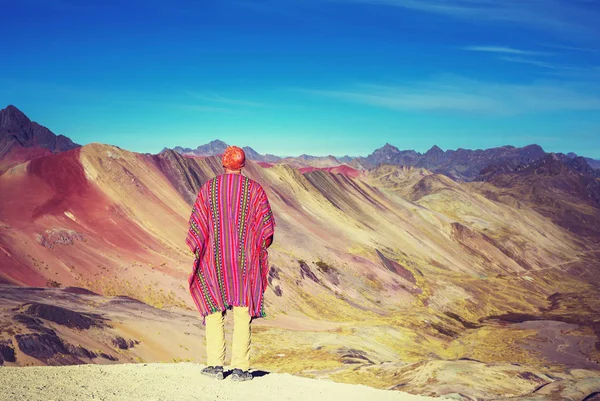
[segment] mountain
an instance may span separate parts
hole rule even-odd
[[[600,171],[592,169],[583,157],[570,158],[564,155],[550,153],[537,160],[515,166],[509,163],[487,166],[474,181],[484,181],[492,184],[497,188],[503,188],[502,199],[506,199],[514,204],[515,200],[530,205],[541,214],[549,217],[557,224],[576,234],[590,238],[600,243]],[[496,195],[492,194],[491,199],[500,200]]]
[[[319,170],[328,172],[334,174],[341,174],[349,177],[356,178],[360,177],[360,171],[348,166],[349,165],[341,164],[343,165],[338,165],[327,167],[315,167],[311,166],[301,167],[297,170],[303,174],[310,172]]]
[[[384,165],[355,177],[319,170],[302,173],[286,164],[278,164],[266,169],[249,160],[245,173],[262,184],[269,196],[278,225],[277,238],[269,253],[271,267],[266,298],[269,319],[257,321],[252,360],[264,369],[302,374],[307,371],[337,380],[365,383],[366,377],[378,377],[374,385],[386,388],[399,384],[395,378],[407,363],[417,370],[426,362],[439,363],[466,358],[508,369],[515,360],[530,371],[564,362],[579,370],[592,367],[594,300],[600,298],[597,274],[598,258],[586,256],[592,248],[592,241],[558,225],[535,209],[528,198],[512,203],[483,196],[484,188],[500,197],[505,188],[486,182],[461,183],[419,167]],[[123,296],[188,316],[197,316],[185,285],[192,261],[184,242],[191,205],[200,185],[223,170],[218,156],[191,159],[171,150],[158,155],[138,154],[107,145],[94,144],[39,158],[15,167],[0,177],[0,202],[0,281],[22,286],[83,288],[106,297]],[[161,348],[156,344],[170,344],[171,329],[159,322],[144,323],[131,318],[118,331],[142,342],[122,355],[97,345],[102,352],[127,360],[138,357],[156,362],[177,354],[174,348]],[[535,347],[551,334],[554,342],[568,342],[567,352]],[[38,361],[26,358],[16,336],[4,331],[0,340],[14,342],[18,361]],[[25,291],[22,302],[1,306],[4,311],[29,310],[30,299]],[[72,333],[54,328],[57,336],[70,345]],[[571,210],[592,206],[580,202],[563,204]],[[19,328],[24,317],[13,316],[7,319]],[[76,353],[75,357],[89,364],[99,361]],[[528,322],[503,321],[514,313]],[[547,332],[547,323],[535,323],[539,318],[561,329]],[[481,363],[479,374],[494,373]],[[520,327],[527,327],[530,337],[523,337]],[[133,307],[117,298],[120,308]],[[580,335],[566,329],[581,327]],[[144,334],[151,323],[153,336]],[[285,340],[272,342],[280,334]],[[402,361],[402,367],[388,361]]]
[[[592,169],[600,170],[600,160],[593,159],[588,157],[584,157],[584,159],[590,167],[594,168]],[[578,157],[578,155],[573,152],[566,153],[568,157],[573,159]]]
[[[178,146],[172,149],[172,150],[177,152],[181,154],[193,154],[194,152],[194,150],[190,148],[185,148]],[[167,151],[171,149],[165,148],[160,152],[162,153]]]
[[[424,167],[386,164],[351,174],[337,174],[324,168],[300,170],[282,162],[265,168],[250,159],[243,173],[261,184],[268,195],[277,224],[275,241],[269,251],[268,287],[265,294],[267,318],[253,322],[253,367],[270,372],[288,373],[416,393],[467,399],[497,399],[566,390],[567,384],[581,389],[580,400],[595,391],[593,376],[600,369],[600,283],[599,220],[592,174],[582,161],[557,157],[517,164],[509,156],[501,168],[485,170],[478,181],[463,182]],[[219,156],[187,157],[171,149],[156,155],[134,153],[111,145],[92,144],[18,164],[0,175],[0,350],[7,365],[92,363],[130,362],[203,361],[204,329],[186,287],[194,259],[185,244],[189,216],[200,185],[223,171]],[[447,153],[434,148],[426,159],[448,164]],[[516,149],[501,148],[501,154],[520,154]],[[321,159],[304,156],[296,159],[308,163]],[[397,154],[391,145],[383,151]]]
[[[439,150],[432,154],[429,150],[417,164],[417,166],[429,168],[436,173],[440,173],[459,180],[470,181],[477,177],[481,170],[491,164],[495,164],[501,162],[515,165],[536,160],[546,155],[541,147],[537,145],[529,145],[522,148],[516,148],[512,146],[505,146],[483,150],[474,150],[457,149],[456,151],[450,150],[443,152]]]
[[[247,145],[241,148],[245,151],[247,159],[257,162],[268,163],[269,165],[277,163],[287,164],[296,168],[306,168],[310,167],[319,168],[331,168],[336,166],[340,166],[343,164],[333,156],[313,156],[305,154],[295,157],[287,157],[283,158],[272,154],[260,154]],[[171,150],[183,155],[203,157],[221,155],[228,146],[225,142],[218,140],[213,140],[207,144],[197,147],[196,149],[184,148],[177,146]],[[161,153],[165,152],[169,149],[165,148]]]
[[[179,146],[174,147],[172,150],[178,153],[185,155],[189,155],[202,157],[211,156],[222,154],[228,146],[225,142],[218,140],[214,140],[206,144],[199,146],[195,149],[188,148],[184,148]],[[161,152],[162,153],[170,149],[168,148],[164,148]]]
[[[413,150],[401,150],[387,143],[365,158],[358,158],[354,161],[360,160],[368,169],[384,164],[412,166],[426,168],[436,173],[443,174],[460,181],[470,181],[477,177],[482,169],[491,164],[497,164],[503,162],[514,165],[538,159],[545,155],[543,149],[537,145],[531,145],[521,148],[516,148],[512,146],[506,146],[482,150],[473,150],[461,149],[444,151],[435,145],[423,154],[417,152]]]
[[[262,155],[259,154],[253,149],[250,147],[246,146],[241,148],[244,150],[246,157],[247,158],[251,160],[261,161],[265,161],[260,159],[262,159]]]
[[[315,156],[304,154],[293,157],[281,157],[269,154],[261,155],[249,147],[244,147],[248,158],[254,161],[263,162],[263,166],[271,165],[276,163],[287,164],[304,172],[323,168],[330,169],[334,167],[346,165],[354,171],[363,171],[385,165],[411,166],[424,168],[438,174],[443,174],[455,180],[465,182],[471,181],[478,177],[481,171],[491,165],[496,166],[502,164],[508,168],[512,168],[524,163],[528,163],[543,158],[547,154],[539,145],[530,145],[520,148],[512,146],[505,146],[481,150],[458,149],[444,151],[434,144],[427,152],[422,154],[413,150],[401,150],[387,142],[383,147],[377,149],[366,157],[354,157],[346,156],[339,158],[332,156]],[[215,140],[194,150],[187,148],[176,147],[172,149],[181,154],[205,157],[221,154],[227,146],[223,141]],[[592,159],[586,159],[591,167],[597,162]],[[571,159],[575,154],[570,154]]]
[[[375,167],[382,164],[407,165],[415,165],[418,160],[420,160],[421,154],[413,150],[407,150],[401,151],[396,147],[388,143],[386,143],[383,147],[376,150],[365,158],[357,158],[354,160],[364,160],[365,164],[370,167]]]
[[[275,155],[269,154],[265,154],[263,155],[256,152],[253,148],[246,146],[242,148],[245,152],[247,157],[251,160],[256,161],[268,163],[274,163],[278,162],[281,158],[281,157]]]
[[[185,148],[178,146],[174,147],[172,150],[183,155],[197,156],[200,157],[214,156],[223,154],[228,145],[224,142],[220,140],[213,140],[207,144],[199,146],[195,149]],[[281,159],[280,157],[270,154],[261,155],[252,148],[247,146],[241,148],[246,152],[246,157],[250,160],[270,163],[274,163]],[[164,148],[161,152],[162,153],[168,150],[168,148]]]
[[[440,148],[436,145],[433,145],[423,156],[422,160],[420,160],[418,164],[422,167],[429,168],[434,167],[443,163],[447,158],[447,154]]]
[[[10,105],[0,111],[0,172],[5,170],[10,167],[38,156],[65,151],[79,147],[80,145],[73,143],[68,137],[61,135],[56,135],[47,128],[31,121],[27,116],[14,106]]]
[[[194,152],[196,156],[213,156],[223,154],[225,150],[228,146],[225,142],[218,140],[213,140],[207,144],[197,147]]]
[[[286,164],[294,168],[303,168],[307,167],[320,168],[329,168],[339,166],[343,164],[332,155],[326,156],[313,156],[305,154],[301,155],[296,157],[289,157],[283,158],[278,161],[279,164]]]

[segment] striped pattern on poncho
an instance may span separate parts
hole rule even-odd
[[[258,183],[240,174],[222,174],[204,183],[200,189],[192,210],[186,242],[195,256],[194,267],[188,281],[191,295],[200,313],[204,317],[212,313],[225,310],[233,306],[248,306],[250,315],[254,317],[265,317],[263,292],[267,289],[268,263],[268,255],[267,248],[271,245],[275,226],[275,222],[266,193]]]

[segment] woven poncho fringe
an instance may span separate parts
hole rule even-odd
[[[254,317],[265,317],[263,294],[267,287],[268,267],[268,255],[267,248],[271,245],[275,227],[275,223],[268,199],[264,190],[258,183],[240,174],[223,174],[206,182],[200,189],[191,214],[186,242],[195,256],[193,271],[189,276],[189,286],[191,295],[200,313],[204,317],[212,313],[225,310],[233,306],[248,306],[250,315]]]

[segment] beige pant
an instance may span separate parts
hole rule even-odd
[[[251,324],[251,317],[249,314],[248,307],[237,307],[233,306],[234,321],[234,325],[232,347],[232,356],[231,367],[244,370],[248,370],[250,365]],[[205,319],[206,327],[207,366],[224,366],[225,352],[224,313],[219,312],[208,315]]]

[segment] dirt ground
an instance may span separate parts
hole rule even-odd
[[[172,364],[81,365],[53,367],[0,367],[0,400],[46,401],[113,400],[167,400],[171,401],[186,400],[245,400],[275,401],[294,400],[302,401],[321,400],[342,400],[415,401],[440,399],[393,391],[379,390],[365,386],[337,383],[331,381],[302,378],[287,374],[256,372],[257,376],[251,381],[240,383],[232,382],[228,376],[222,382],[201,375],[202,365],[191,363]]]

